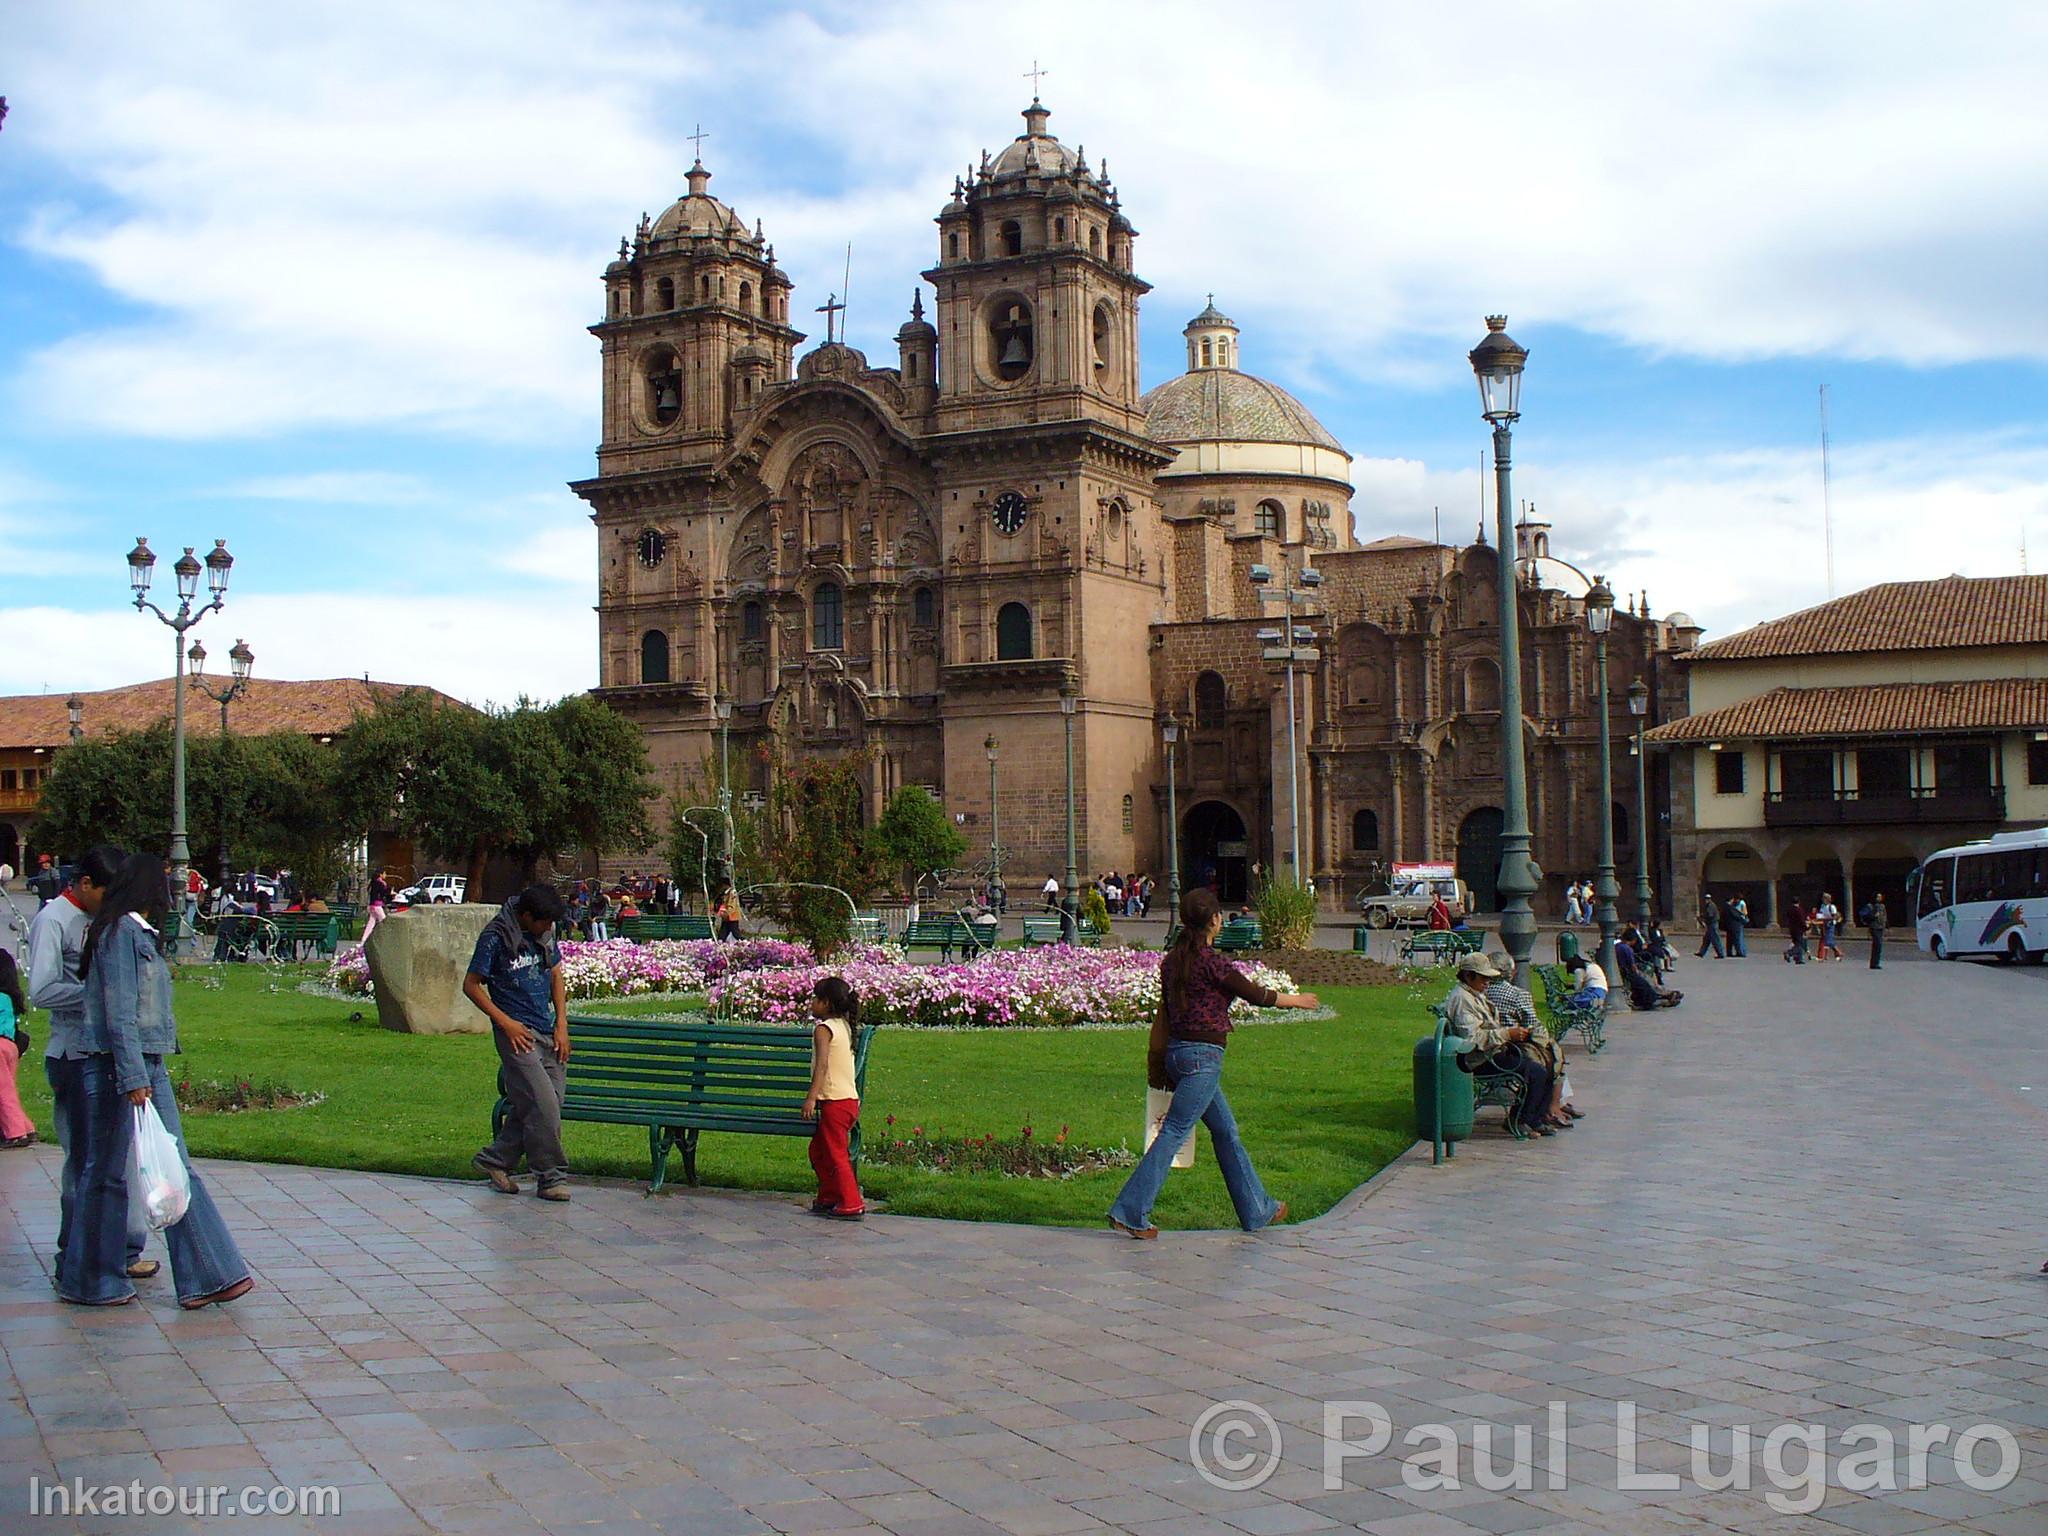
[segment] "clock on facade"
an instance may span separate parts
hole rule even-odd
[[[637,557],[644,568],[655,569],[661,564],[666,552],[666,541],[664,535],[656,529],[648,528],[640,533],[637,543]]]
[[[999,531],[1006,535],[1013,535],[1021,529],[1028,515],[1029,505],[1025,497],[1017,490],[1005,490],[994,499],[991,509],[992,520]]]

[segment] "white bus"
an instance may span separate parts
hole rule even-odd
[[[1911,880],[1918,944],[1939,959],[1952,959],[1960,955],[1997,955],[2007,960],[2040,963],[2048,954],[2048,828],[1999,834],[1932,854],[1916,869]]]

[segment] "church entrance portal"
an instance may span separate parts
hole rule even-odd
[[[1249,847],[1245,825],[1238,813],[1222,801],[1202,801],[1184,815],[1181,847],[1190,886],[1208,886],[1226,906],[1245,901],[1248,895]]]
[[[1455,872],[1469,889],[1475,910],[1485,912],[1497,911],[1498,901],[1496,884],[1501,860],[1501,841],[1504,819],[1502,810],[1495,807],[1483,807],[1470,813],[1459,828]]]

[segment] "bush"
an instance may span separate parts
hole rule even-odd
[[[1269,879],[1255,894],[1254,901],[1265,945],[1270,948],[1311,948],[1317,903],[1314,893],[1290,877]]]
[[[1110,916],[1105,899],[1099,890],[1089,886],[1083,893],[1081,903],[1081,914],[1084,922],[1093,925],[1102,933],[1110,932]]]

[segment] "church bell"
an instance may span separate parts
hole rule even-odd
[[[664,375],[659,382],[656,404],[657,412],[673,412],[679,410],[680,406],[679,392],[672,376]]]
[[[1002,367],[1022,367],[1028,365],[1030,359],[1023,336],[1019,332],[1012,330],[999,361]]]

